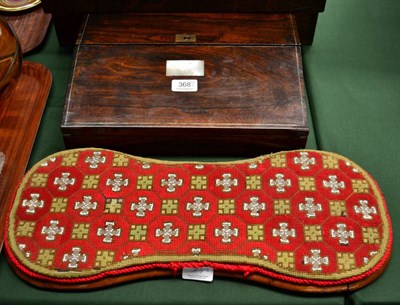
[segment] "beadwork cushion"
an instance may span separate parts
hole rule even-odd
[[[182,162],[169,162],[141,158],[114,151],[99,149],[79,149],[56,153],[36,165],[27,173],[18,190],[8,216],[6,246],[9,260],[18,274],[30,282],[40,286],[70,289],[101,287],[129,280],[180,274],[182,268],[212,267],[216,275],[229,276],[294,290],[317,292],[354,290],[369,283],[382,272],[390,257],[392,239],[391,224],[383,196],[372,177],[352,161],[334,153],[306,150],[283,152],[242,161],[222,163]]]

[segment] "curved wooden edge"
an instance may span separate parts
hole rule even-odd
[[[11,90],[7,90],[0,93],[0,150],[5,154],[5,163],[0,178],[0,252],[4,239],[4,229],[7,212],[19,183],[23,176],[26,168],[37,132],[50,90],[52,81],[52,77],[50,71],[41,64],[30,62],[23,62],[21,74]]]
[[[387,267],[389,259],[383,267],[379,270],[363,280],[351,283],[328,286],[324,286],[306,285],[291,283],[257,274],[244,275],[243,273],[237,273],[225,271],[214,271],[214,275],[220,278],[237,280],[243,282],[251,282],[263,286],[274,287],[282,290],[305,294],[336,294],[352,292],[366,286],[379,277]],[[61,284],[56,282],[46,281],[29,276],[12,264],[11,259],[7,256],[8,261],[17,275],[30,284],[42,289],[47,289],[65,291],[88,290],[92,290],[115,286],[125,283],[134,281],[147,280],[158,278],[166,278],[181,277],[182,271],[174,272],[173,270],[157,269],[116,276],[112,276],[95,281],[89,282],[73,283],[75,282]]]
[[[42,7],[38,6],[28,11],[23,11],[16,13],[11,13],[13,14],[2,12],[2,15],[9,23],[14,29],[19,39],[23,53],[27,53],[37,47],[44,39],[48,30],[50,23],[52,18],[50,14],[45,14]]]

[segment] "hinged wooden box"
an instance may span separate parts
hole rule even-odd
[[[305,90],[302,71],[301,48],[293,16],[289,14],[113,14],[101,15],[87,15],[77,43],[74,66],[67,96],[62,124],[62,129],[67,147],[93,146],[111,148],[137,154],[207,154],[252,155],[281,150],[305,147],[308,131]]]

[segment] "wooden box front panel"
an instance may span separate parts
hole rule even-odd
[[[166,43],[147,44],[135,43],[97,43],[95,38],[82,35],[82,44],[77,48],[75,65],[66,102],[62,128],[68,146],[102,146],[137,153],[170,153],[217,154],[222,153],[253,154],[286,149],[304,147],[308,130],[300,46],[253,44],[201,43],[201,33],[199,37],[200,42],[194,45]],[[166,76],[166,60],[203,60],[205,64],[204,76],[184,76],[174,77]],[[195,79],[198,83],[198,92],[172,92],[170,83],[175,79]]]

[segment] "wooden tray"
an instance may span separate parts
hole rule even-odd
[[[44,39],[49,27],[51,19],[51,14],[45,14],[41,6],[34,9],[27,11],[23,11],[16,13],[10,13],[2,12],[1,16],[6,17],[5,18],[14,29],[20,41],[22,52],[26,53],[32,50],[38,46]]]
[[[19,182],[24,174],[42,115],[51,86],[52,79],[50,71],[40,64],[29,62],[24,62],[22,68],[22,72],[12,92],[5,91],[0,97],[0,151],[5,154],[5,162],[0,177],[0,250],[4,239],[4,234],[3,229],[5,220],[6,212]]]

